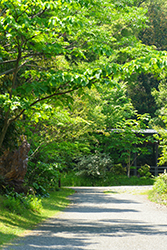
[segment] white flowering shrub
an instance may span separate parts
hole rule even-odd
[[[95,153],[97,154],[84,156],[78,159],[78,162],[76,167],[77,173],[77,175],[87,176],[96,177],[102,178],[106,176],[107,172],[111,170],[113,161],[112,160],[109,155],[102,153]]]

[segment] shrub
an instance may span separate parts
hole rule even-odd
[[[112,165],[112,161],[109,155],[103,153],[103,154],[98,152],[97,154],[84,156],[78,159],[78,163],[76,168],[77,174],[77,175],[86,176],[90,176],[96,178],[103,178],[106,176],[107,172],[111,170]]]
[[[136,176],[132,176],[131,178],[127,178],[129,177],[125,175],[115,175],[111,172],[108,172],[105,178],[92,178],[91,176],[87,176],[85,179],[85,176],[76,176],[76,174],[74,171],[70,171],[70,172],[64,174],[62,178],[62,185],[65,186],[111,186],[130,185],[153,185],[154,181],[154,179],[152,178],[146,178],[148,179],[143,178],[139,178]]]
[[[48,190],[55,190],[58,188],[60,175],[61,166],[60,164],[52,163],[46,163],[39,161],[37,163],[29,162],[29,167],[26,176],[26,181],[30,187],[31,185],[37,194],[43,196],[47,196],[48,194]]]
[[[3,206],[8,209],[12,212],[14,213],[21,214],[24,209],[28,209],[34,212],[40,213],[40,211],[42,207],[41,199],[40,199],[34,195],[28,193],[26,197],[22,192],[22,194],[18,194],[17,192],[12,191],[5,195],[6,197],[6,198],[3,202]]]
[[[115,175],[126,175],[126,170],[127,172],[126,167],[123,167],[121,163],[118,164],[114,164],[114,165],[111,170],[111,172]]]
[[[160,174],[159,176],[155,178],[155,182],[153,186],[153,191],[154,191],[161,195],[167,193],[167,173],[163,173],[165,174]]]
[[[150,170],[150,166],[146,164],[143,166],[142,165],[140,169],[138,169],[138,173],[140,174],[140,177],[150,178],[151,176]]]

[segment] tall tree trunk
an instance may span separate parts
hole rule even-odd
[[[2,148],[2,144],[4,140],[5,136],[7,132],[7,130],[11,122],[10,118],[9,120],[10,109],[11,108],[9,108],[5,115],[4,123],[0,136],[0,149]],[[16,62],[15,69],[13,73],[13,78],[12,83],[11,90],[9,94],[10,94],[10,100],[12,97],[12,92],[15,87],[17,74],[19,67],[19,62],[21,58],[21,47],[18,42],[18,54]]]
[[[131,164],[130,163],[130,158],[131,154],[132,153],[128,152],[129,153],[128,158],[127,171],[127,175],[129,179],[130,177],[130,168]]]
[[[2,129],[0,133],[0,148],[1,150],[2,146],[5,136],[7,132],[7,130],[10,124],[10,119],[9,121],[8,116],[9,112],[7,112],[4,122],[3,128]]]

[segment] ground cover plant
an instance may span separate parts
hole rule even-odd
[[[17,211],[16,209],[14,210],[10,208],[6,202],[6,197],[0,195],[0,246],[3,244],[8,243],[16,237],[20,236],[21,235],[26,231],[24,230],[29,230],[42,221],[48,218],[49,217],[53,216],[60,211],[62,211],[69,203],[67,196],[71,195],[74,191],[70,189],[61,189],[61,190],[54,192],[50,193],[49,197],[46,198],[42,198],[40,206],[38,210],[38,211],[33,209],[29,209],[25,207],[18,202],[19,199],[16,199],[17,205]],[[14,206],[14,201],[13,204]]]
[[[153,188],[150,192],[149,190],[148,198],[152,201],[157,203],[162,204],[167,206],[167,174],[165,173],[163,174],[161,174],[155,178],[155,182],[153,186]]]
[[[142,177],[140,178],[136,176],[132,176],[129,178],[128,176],[124,175],[116,175],[111,172],[106,175],[105,178],[97,178],[89,176],[86,177],[86,178],[83,176],[78,176],[76,172],[72,171],[68,173],[66,173],[64,174],[61,181],[63,186],[110,186],[129,185],[153,185],[154,181],[154,178],[144,178]]]

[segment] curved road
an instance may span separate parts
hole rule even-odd
[[[75,189],[76,193],[70,197],[72,204],[63,212],[62,212],[57,216],[48,220],[35,230],[16,241],[11,245],[3,249],[18,250],[42,250],[46,249],[49,250],[53,249],[60,250],[82,250],[86,249],[93,250],[167,250],[167,208],[162,206],[157,205],[147,200],[145,196],[138,194],[138,191],[150,188],[148,187],[79,187]],[[105,190],[111,190],[111,193],[104,193]]]

